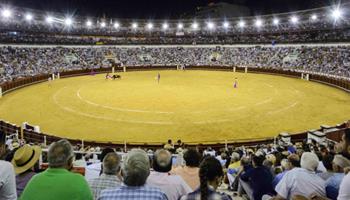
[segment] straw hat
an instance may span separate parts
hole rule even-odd
[[[40,147],[38,146],[31,146],[27,144],[23,146],[16,151],[12,160],[13,161],[11,161],[14,167],[15,171],[16,174],[20,174],[26,171],[35,165],[36,162],[38,161],[42,151]]]

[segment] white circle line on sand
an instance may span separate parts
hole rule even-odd
[[[276,114],[290,109],[294,107],[298,104],[299,104],[299,102],[295,102],[286,107],[279,109],[267,112],[268,115]]]
[[[54,100],[57,105],[62,109],[76,114],[92,118],[107,120],[111,121],[131,123],[142,124],[166,125],[173,125],[177,123],[172,122],[144,121],[119,119],[107,117],[103,117],[90,114],[74,110],[74,109],[60,105],[57,101],[56,97],[59,92],[61,92],[62,91],[58,91],[54,96]],[[176,112],[167,112],[147,111],[141,110],[123,109],[112,107],[102,105],[86,100],[81,97],[80,92],[81,88],[80,87],[76,93],[77,97],[82,101],[88,104],[98,107],[115,110],[121,111],[145,113],[169,114],[173,114]],[[239,119],[218,119],[216,120],[208,120],[191,122],[194,124],[209,124],[216,123],[233,122]],[[267,114],[273,114],[281,112],[285,110],[287,110],[295,106],[295,105],[299,103],[297,101],[296,104],[291,105],[287,107],[281,109],[268,112]],[[269,99],[264,100],[255,104],[255,106],[257,106],[265,104],[270,102],[274,99],[273,98],[269,98]],[[228,111],[235,111],[242,110],[248,108],[245,106],[240,106],[240,107],[229,109],[226,110]],[[274,91],[275,95],[278,94],[278,90],[272,85],[265,83],[264,84],[272,88],[274,88]],[[190,112],[193,113],[197,113],[212,112],[210,111],[199,111],[195,112]],[[61,90],[67,88],[67,86],[63,87],[65,88],[61,88]],[[246,118],[248,117],[243,117]]]
[[[172,122],[168,122],[150,121],[145,121],[131,120],[127,120],[115,118],[98,116],[82,112],[78,111],[68,107],[62,105],[58,103],[57,98],[58,94],[64,89],[68,87],[63,87],[53,95],[53,97],[54,103],[62,109],[68,112],[78,115],[96,119],[108,120],[109,121],[121,122],[137,124],[142,124],[161,125],[171,125],[175,124]]]
[[[131,109],[126,109],[115,107],[107,106],[95,103],[85,99],[81,97],[80,93],[81,89],[80,87],[76,93],[77,97],[82,101],[88,104],[98,107],[106,108],[107,109],[120,111],[127,112],[147,113],[165,114],[174,114],[174,112],[158,111],[149,111],[145,110]]]

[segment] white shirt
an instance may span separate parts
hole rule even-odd
[[[180,176],[176,175],[172,175],[169,173],[163,173],[159,172],[151,171],[146,183],[151,186],[157,187],[161,189],[166,195],[168,198],[168,200],[178,200],[181,196],[189,193],[193,191],[192,190],[188,185]]]
[[[275,189],[278,194],[284,198],[289,200],[295,195],[302,195],[307,197],[314,193],[315,193],[322,196],[326,196],[325,191],[325,181],[321,178],[315,173],[305,169],[301,168],[294,168],[286,173],[281,180],[277,185]]]
[[[346,175],[343,179],[341,183],[338,196],[337,200],[349,200],[350,198],[350,173]]]
[[[100,176],[101,168],[101,162],[96,162],[98,163],[89,164],[91,165],[86,166],[85,171],[85,179],[88,181],[99,177]]]
[[[15,175],[14,169],[11,163],[4,161],[0,160],[0,200],[16,200],[17,198],[16,188]]]

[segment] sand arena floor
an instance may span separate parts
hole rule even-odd
[[[93,76],[85,76],[56,80],[49,86],[47,82],[23,88],[5,95],[0,101],[0,118],[19,124],[25,121],[35,125],[40,125],[42,131],[46,133],[67,138],[109,142],[164,142],[168,139],[180,139],[186,142],[204,142],[231,141],[272,137],[286,131],[292,133],[318,128],[321,124],[334,125],[350,118],[350,95],[341,90],[321,84],[297,79],[271,75],[208,71],[160,71],[161,79],[158,85],[156,78],[158,71],[120,73],[122,80],[105,80],[105,74]],[[238,80],[238,88],[234,89],[233,84],[236,76]]]

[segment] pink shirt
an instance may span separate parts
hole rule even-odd
[[[151,186],[160,188],[166,195],[168,198],[168,200],[177,200],[182,196],[191,192],[192,192],[192,190],[188,185],[180,176],[171,174],[169,173],[163,173],[159,172],[151,171],[146,183]]]
[[[172,173],[173,173],[182,177],[187,184],[194,190],[198,188],[200,184],[199,175],[199,168],[197,167],[189,167],[186,166],[182,167],[178,167],[173,169]]]

